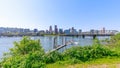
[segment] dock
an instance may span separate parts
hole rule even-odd
[[[58,50],[62,48],[71,44],[75,44],[75,42],[71,41],[67,42],[66,44],[62,45],[60,45],[57,47],[46,53],[50,53]]]

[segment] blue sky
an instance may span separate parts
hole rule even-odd
[[[115,29],[120,31],[120,0],[0,0],[0,27],[10,27],[27,28],[33,29],[36,28],[42,30],[42,29],[44,30],[48,29],[50,25],[55,26],[53,25],[58,25],[59,28],[67,29],[68,28],[73,27],[77,29],[83,29],[84,31],[92,29],[101,29],[104,27],[107,29]]]

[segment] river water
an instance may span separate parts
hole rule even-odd
[[[69,46],[67,46],[67,48],[75,45],[85,46],[86,45],[91,45],[93,42],[93,38],[89,36],[87,36],[84,38],[80,37],[82,36],[75,37],[77,36],[37,36],[33,37],[30,37],[35,40],[36,39],[40,39],[41,44],[45,51],[51,51],[49,50],[53,49],[54,45],[62,45],[69,41],[73,41],[77,43],[78,44],[72,44]],[[9,52],[9,48],[11,48],[15,45],[14,44],[13,45],[14,41],[19,41],[23,38],[21,37],[0,37],[0,58],[3,56],[4,52]],[[96,37],[101,40],[108,38],[111,38],[108,36],[102,36],[104,37],[101,36]],[[56,43],[54,43],[54,39],[56,38]]]

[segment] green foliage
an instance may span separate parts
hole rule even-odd
[[[93,45],[94,45],[97,46],[95,45],[99,46],[102,44],[100,42],[96,37],[93,41]]]
[[[44,52],[44,51],[40,45],[40,40],[33,40],[29,37],[25,37],[27,36],[23,37],[23,39],[19,42],[14,42],[14,48],[12,48],[10,49],[11,55],[23,55],[31,53],[29,52],[41,51],[39,52]]]
[[[120,47],[120,33],[119,33],[114,36],[112,36],[108,41],[107,39],[107,44],[106,45],[110,47],[110,48],[115,50],[116,51],[120,53],[120,49],[119,51]]]
[[[94,44],[91,46],[86,46],[82,47],[82,46],[73,47],[69,49],[64,52],[64,56],[68,58],[66,59],[74,58],[78,59],[84,62],[91,60],[101,58],[107,57],[111,56],[109,57],[116,56],[120,56],[119,53],[115,52],[117,51],[112,51],[111,49],[106,46],[100,44],[96,45],[98,44]]]
[[[113,47],[120,46],[120,33],[119,33],[114,36],[112,36],[110,40],[106,40],[108,43],[108,45]]]
[[[57,61],[63,60],[63,55],[59,52],[56,51],[49,53],[45,55],[45,62],[48,63],[53,63]]]
[[[7,55],[3,58],[3,60],[1,64],[3,68],[45,68],[45,63],[43,61],[44,57],[44,53],[45,54],[43,49],[42,48],[40,44],[40,40],[33,40],[29,38],[31,37],[23,37],[23,39],[19,42],[15,42],[14,48],[10,49],[10,53],[9,54],[5,54]]]
[[[75,64],[82,63],[82,61],[78,59],[74,58],[69,59],[66,63],[69,64]]]
[[[111,37],[110,42],[113,43],[118,42],[116,41],[120,40],[120,33],[116,34],[116,35]]]

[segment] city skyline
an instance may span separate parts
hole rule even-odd
[[[9,36],[7,37],[16,36],[37,36],[52,35],[67,36],[83,36],[84,39],[84,35],[88,35],[86,36],[90,35],[88,36],[94,35],[98,35],[102,36],[103,35],[107,36],[108,34],[108,36],[113,35],[118,33],[118,31],[116,30],[107,30],[104,28],[98,30],[94,29],[90,29],[89,31],[82,31],[82,29],[80,29],[78,30],[73,27],[69,28],[70,29],[65,29],[57,27],[57,25],[54,25],[53,29],[52,26],[49,26],[49,29],[45,30],[41,30],[35,29],[33,30],[21,28],[6,28],[0,27],[0,36]],[[95,39],[95,36],[94,37]]]
[[[60,27],[57,25],[51,26],[53,25],[48,25],[50,26],[45,29],[40,29],[36,28],[32,29],[28,28],[23,28],[11,27],[0,27],[1,30],[1,28],[8,29],[17,29],[15,30],[20,29],[26,29],[32,31],[36,30],[39,31],[43,31],[47,32],[47,31],[51,32],[55,31],[55,32],[59,31],[63,30],[62,31],[68,30],[72,29],[70,30],[74,30],[75,29],[77,31],[82,30],[84,32],[88,32],[92,30],[113,30],[115,29],[107,29],[104,27],[103,27],[99,29],[89,29],[85,30],[81,28],[77,29],[75,28],[77,27],[69,27],[65,29],[65,28]],[[119,30],[115,30],[117,31],[119,32]]]
[[[116,30],[120,31],[120,27],[119,29],[120,23],[119,25],[120,19],[120,11],[119,7],[120,5],[120,1],[114,0],[77,0],[16,0],[0,0],[0,27],[11,27],[16,28],[14,27],[21,28],[25,28],[34,29],[36,28],[40,30],[47,30],[50,25],[52,26],[56,25],[61,28],[66,29],[73,27],[77,29],[81,29],[84,31],[86,31],[92,29],[100,29],[104,27],[107,29],[112,30]]]
[[[24,30],[28,32],[30,31],[35,32],[44,31],[49,33],[50,31],[50,33],[55,32],[57,35],[59,31],[60,33],[61,31],[61,33],[67,30],[69,30],[74,33],[74,31],[80,32],[78,31],[82,32],[86,32],[99,31],[103,30],[104,31],[103,34],[106,30],[109,31],[116,31],[120,32],[117,30],[113,30],[107,29],[104,27],[100,29],[89,29],[85,31],[82,30],[84,29],[77,29],[74,27],[70,27],[66,29],[56,26],[58,25],[51,26],[51,25],[46,29],[42,29],[40,30],[36,28],[32,29],[32,30],[28,28],[19,28],[15,27],[17,28],[11,27],[0,27],[0,32],[6,30],[4,31],[8,31],[9,33],[9,29],[11,32],[11,30],[17,32],[18,30],[22,31],[20,30],[24,31]]]

